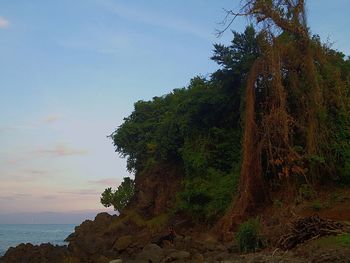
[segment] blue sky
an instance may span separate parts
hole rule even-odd
[[[207,0],[175,1],[137,0],[133,1],[119,0],[65,0],[55,1],[33,0],[29,1],[11,0],[1,0],[0,5],[0,205],[0,213],[35,211],[72,211],[102,208],[99,202],[99,195],[106,187],[118,184],[123,177],[128,175],[125,168],[125,160],[120,159],[114,150],[111,140],[106,138],[132,110],[134,102],[141,99],[149,99],[186,85],[192,77],[199,74],[206,75],[218,68],[210,59],[213,42],[229,43],[231,36],[229,32],[219,39],[215,37],[214,33],[224,15],[223,9],[237,8],[239,1],[229,0]],[[309,24],[313,32],[334,43],[334,47],[350,56],[350,17],[347,12],[350,8],[350,0],[310,0],[308,4]],[[248,22],[244,19],[235,21],[231,29],[242,31]]]

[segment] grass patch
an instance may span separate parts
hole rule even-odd
[[[350,248],[350,234],[340,234],[342,235],[324,237],[317,240],[316,243],[318,245],[324,247],[341,247]]]
[[[334,204],[335,203],[340,203],[346,201],[346,197],[343,193],[337,192],[333,192],[330,196],[330,201],[329,199],[330,203]]]
[[[159,231],[166,225],[169,220],[169,214],[165,213],[159,215],[149,220],[146,220],[140,216],[137,212],[133,211],[127,211],[126,213],[125,211],[125,216],[114,222],[110,227],[110,229],[117,229],[129,224],[129,222],[131,222],[137,226],[140,227],[147,227],[151,232],[155,232]]]
[[[315,198],[316,197],[316,193],[315,191],[310,185],[306,184],[302,184],[299,188],[298,193],[296,197],[296,204],[299,204],[303,202],[304,201],[309,201]]]
[[[317,200],[315,201],[311,204],[311,209],[315,211],[319,211],[324,208],[322,204],[321,205],[320,201]]]
[[[151,232],[157,232],[161,230],[167,224],[169,220],[169,214],[163,213],[165,214],[161,214],[147,221],[146,222],[147,227],[149,228]]]
[[[260,234],[260,222],[258,218],[252,218],[245,222],[240,225],[237,234],[236,232],[236,237],[237,243],[241,252],[246,252],[253,251],[257,249],[262,248],[262,240]]]
[[[277,199],[276,198],[273,202],[273,206],[276,208],[282,208],[283,206],[283,204],[281,200]]]

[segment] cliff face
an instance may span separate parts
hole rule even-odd
[[[173,208],[177,193],[180,192],[183,174],[179,166],[166,164],[162,164],[136,175],[135,178],[135,195],[133,200],[131,201],[130,208],[135,209],[138,213],[146,218],[151,218],[166,212],[171,208]]]

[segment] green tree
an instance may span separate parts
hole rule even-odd
[[[101,200],[101,204],[107,207],[113,206],[116,211],[122,212],[130,201],[134,194],[135,188],[134,180],[130,179],[129,177],[125,177],[123,181],[115,191],[113,191],[111,187],[106,189],[105,190],[101,195],[100,202]]]

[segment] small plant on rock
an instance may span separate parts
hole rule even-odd
[[[101,194],[100,201],[103,206],[108,207],[113,206],[115,210],[119,212],[119,213],[123,211],[133,196],[134,194],[135,189],[135,185],[134,180],[130,179],[129,177],[125,177],[123,181],[118,187],[115,191],[110,188],[105,189],[105,191]]]
[[[313,202],[311,206],[311,208],[315,211],[319,211],[323,208],[324,208],[322,204],[321,205],[320,201],[317,200]]]
[[[258,218],[252,218],[245,222],[240,225],[237,234],[236,232],[236,237],[237,243],[241,252],[246,252],[255,250],[262,247],[262,242],[260,234],[260,223]]]
[[[302,184],[304,185],[301,185],[298,191],[298,194],[296,198],[296,203],[299,204],[303,202],[304,201],[309,201],[314,198],[315,198],[316,194],[316,193],[311,186],[307,184]]]

